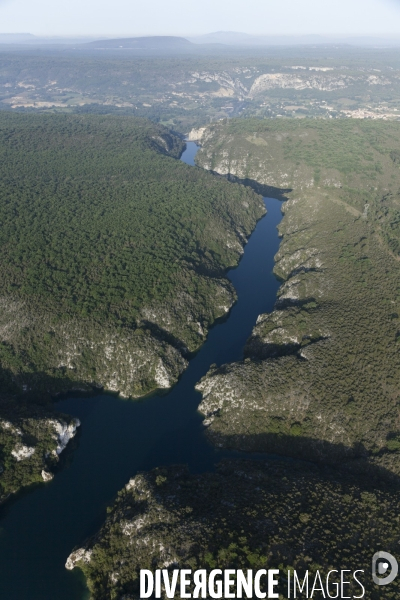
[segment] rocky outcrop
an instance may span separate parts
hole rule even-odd
[[[201,142],[202,137],[207,129],[204,127],[202,128],[194,128],[188,133],[187,137],[187,141],[197,142]]]
[[[18,462],[22,460],[25,460],[31,457],[35,452],[35,448],[19,443],[17,443],[14,448],[11,452],[11,454]]]
[[[0,471],[0,503],[6,499],[9,495],[18,491],[21,487],[40,482],[50,482],[54,476],[53,471],[57,465],[60,455],[75,436],[80,423],[78,419],[65,416],[56,416],[41,408],[21,405],[16,409],[12,403],[2,400],[0,406],[1,414],[6,414],[8,418],[0,420],[0,445],[5,460]]]
[[[66,447],[68,443],[75,435],[78,427],[80,427],[80,422],[78,418],[73,418],[71,422],[67,423],[62,420],[49,420],[47,424],[55,428],[56,433],[55,437],[57,441],[57,446],[55,450],[56,455],[59,456],[63,451]]]
[[[92,391],[95,387],[118,393],[124,397],[137,397],[159,386],[160,372],[164,373],[160,387],[165,387],[165,381],[169,381],[168,388],[175,383],[187,364],[187,360],[183,356],[186,347],[184,342],[177,341],[177,348],[170,344],[167,339],[162,339],[168,331],[168,325],[163,315],[168,310],[155,307],[143,312],[144,323],[135,330],[126,329],[119,332],[107,325],[100,327],[97,323],[73,319],[57,325],[45,314],[41,315],[35,310],[31,310],[22,302],[17,303],[10,299],[3,297],[0,307],[0,322],[2,317],[6,320],[11,306],[15,315],[15,326],[10,319],[0,341],[6,344],[10,355],[18,353],[20,349],[29,347],[32,339],[42,346],[42,354],[45,358],[46,368],[44,372],[21,372],[13,380],[20,390],[28,394],[35,390],[39,386],[54,394],[74,389],[82,391]],[[222,295],[221,303],[232,305],[230,291]],[[150,330],[147,324],[158,322],[163,329],[159,331]],[[179,320],[176,315],[172,334],[177,334],[178,341]],[[197,346],[203,342],[204,335],[190,334],[198,339]],[[216,313],[222,314],[217,304],[215,308]],[[212,311],[208,317],[214,319]],[[18,326],[25,321],[25,327]]]
[[[41,472],[41,476],[42,476],[44,482],[46,482],[50,481],[54,478],[54,474],[47,471],[43,469]]]
[[[248,93],[248,89],[242,82],[239,77],[232,75],[225,71],[209,71],[197,72],[191,72],[191,78],[186,82],[190,84],[203,83],[218,83],[220,87],[219,91],[214,92],[214,96],[225,96],[236,95],[241,99],[245,98]],[[246,69],[242,69],[243,73]]]
[[[165,383],[168,379],[168,387],[174,384],[188,363],[179,348],[175,348],[165,340],[159,339],[146,327],[139,328],[133,331],[128,330],[116,332],[104,327],[100,330],[96,328],[78,332],[76,324],[72,323],[70,327],[65,327],[63,333],[65,342],[63,346],[58,348],[56,368],[67,371],[69,378],[84,382],[88,385],[95,385],[107,391],[118,393],[123,397],[138,397],[149,391],[158,387],[166,387]],[[160,372],[163,372],[163,384],[159,386]]]
[[[86,564],[90,563],[92,551],[84,549],[85,548],[80,548],[71,553],[67,559],[65,566],[66,570],[73,570],[77,564],[81,563],[81,562]]]
[[[312,89],[322,91],[329,92],[346,88],[357,83],[362,83],[368,85],[390,85],[391,81],[387,77],[374,75],[364,76],[359,74],[355,76],[342,73],[336,71],[332,73],[332,69],[320,69],[324,72],[318,72],[318,68],[311,71],[300,71],[296,74],[286,73],[266,73],[256,78],[251,87],[249,93],[249,97],[253,98],[269,90],[278,89],[292,89],[299,90]]]

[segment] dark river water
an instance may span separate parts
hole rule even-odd
[[[196,411],[202,396],[193,388],[212,363],[220,364],[241,359],[243,347],[260,313],[272,311],[279,285],[272,273],[274,257],[279,245],[277,226],[282,218],[279,200],[264,198],[268,214],[258,222],[238,267],[229,271],[228,276],[237,290],[238,300],[226,319],[216,324],[210,331],[206,342],[192,360],[176,386],[170,392],[137,401],[122,400],[115,396],[103,394],[93,397],[64,399],[57,404],[57,409],[80,418],[82,426],[73,452],[66,450],[65,463],[52,482],[36,487],[3,507],[0,523],[0,600],[81,600],[88,597],[79,571],[68,572],[64,567],[66,559],[73,548],[98,529],[105,515],[105,510],[116,494],[136,472],[174,463],[187,463],[193,473],[209,470],[224,456],[240,456],[240,454],[214,449],[204,437],[201,415]],[[197,146],[189,142],[182,160],[192,165]]]

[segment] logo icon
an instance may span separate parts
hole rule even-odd
[[[375,553],[372,560],[372,576],[374,583],[381,586],[386,585],[394,581],[398,574],[398,565],[397,561],[389,552],[380,551]],[[389,572],[385,577],[380,577]]]

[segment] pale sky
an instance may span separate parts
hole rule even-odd
[[[344,34],[367,35],[400,34],[400,0],[60,0],[0,0],[0,33],[32,33],[38,35],[145,35],[149,34],[182,35],[192,35],[220,31],[237,31],[256,34]]]

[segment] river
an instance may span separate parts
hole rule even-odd
[[[204,434],[201,415],[196,411],[202,397],[193,387],[214,363],[221,364],[241,359],[244,345],[259,314],[273,309],[279,284],[272,272],[275,254],[279,246],[277,226],[281,219],[281,202],[275,199],[264,198],[268,214],[259,221],[247,245],[238,267],[229,271],[228,276],[238,292],[238,300],[227,317],[211,328],[206,342],[191,360],[188,368],[171,391],[138,401],[129,401],[107,394],[83,398],[71,397],[57,403],[57,409],[80,418],[82,425],[73,452],[66,450],[63,467],[51,482],[24,493],[3,507],[0,522],[0,600],[83,600],[89,596],[79,571],[67,572],[64,566],[70,551],[98,529],[104,519],[106,506],[111,504],[116,494],[137,472],[168,464],[187,463],[192,472],[210,471],[223,456],[240,456],[239,453],[217,450],[208,443]],[[197,148],[193,142],[189,142],[181,160],[192,165]]]

